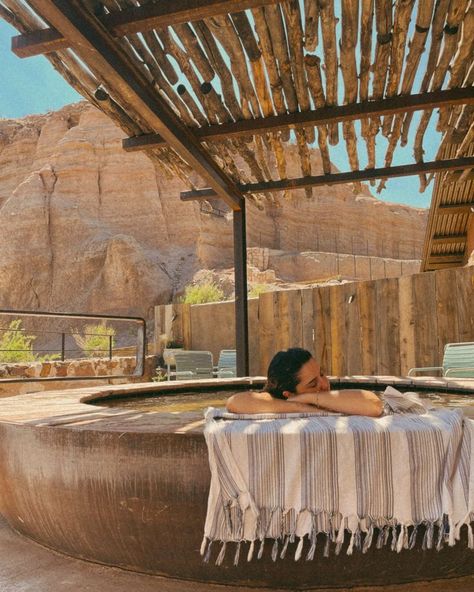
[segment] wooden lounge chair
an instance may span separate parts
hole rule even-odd
[[[214,377],[213,368],[213,360],[212,353],[208,351],[183,351],[176,352],[174,356],[176,367],[176,380],[206,379]]]
[[[221,350],[219,355],[218,364],[216,369],[216,373],[218,378],[226,378],[235,377],[237,373],[236,368],[237,363],[236,358],[236,350]]]
[[[442,367],[413,368],[408,371],[408,376],[414,376],[418,373],[439,372],[444,377],[469,378],[474,378],[474,342],[466,342],[464,343],[450,343],[445,346]]]

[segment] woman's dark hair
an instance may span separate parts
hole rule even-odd
[[[309,351],[301,348],[291,348],[285,351],[281,351],[276,354],[271,361],[267,373],[267,380],[263,390],[272,395],[272,397],[280,399],[285,399],[283,392],[288,391],[292,393],[296,393],[296,387],[299,381],[297,376],[302,366],[311,359],[312,355]]]

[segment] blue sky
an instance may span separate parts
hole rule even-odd
[[[18,118],[31,114],[43,113],[80,100],[81,96],[72,89],[45,58],[41,56],[19,60],[10,50],[11,38],[17,31],[0,18],[0,63],[2,67],[2,81],[0,85],[0,118]],[[418,177],[407,177],[388,180],[386,189],[379,196],[372,190],[374,195],[385,201],[407,204],[416,207],[428,207],[431,199],[432,185],[421,195],[418,190]],[[437,118],[433,117],[426,134],[424,144],[426,152],[425,159],[430,160],[434,158],[440,137],[433,128]],[[330,148],[332,161],[342,171],[349,171],[349,166],[343,140],[341,140],[338,146]],[[393,166],[413,163],[412,141],[406,147],[396,149]],[[379,133],[377,140],[377,166],[382,166],[387,142]],[[365,167],[366,163],[364,146],[361,142],[359,151],[361,168]],[[414,132],[420,113],[414,115],[411,130],[411,140],[413,140]]]

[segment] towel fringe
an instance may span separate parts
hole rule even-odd
[[[215,564],[216,566],[220,566],[223,562],[225,555],[227,543],[224,541],[222,544],[221,549],[217,558],[216,559]]]
[[[323,554],[324,557],[329,557],[330,538],[328,533],[324,533],[326,534],[326,539]]]
[[[290,541],[290,535],[287,535],[280,554],[280,558],[283,559],[285,556],[287,551],[288,545]]]
[[[297,561],[300,559],[302,554],[304,542],[304,538],[302,537],[300,537],[295,553],[295,555],[294,560]]]
[[[255,541],[252,540],[250,544],[250,545],[247,557],[247,561],[249,562],[252,560],[254,552],[255,545]]]
[[[468,548],[470,549],[474,549],[474,533],[472,525],[469,523],[467,523],[468,535]]]
[[[234,558],[234,566],[237,566],[239,562],[240,554],[241,541],[240,540],[237,544],[236,550]]]
[[[373,523],[371,523],[368,532],[366,533],[364,541],[362,547],[362,553],[365,554],[371,546],[372,544],[374,532],[374,528]]]
[[[421,546],[422,550],[431,549],[442,550],[446,542],[451,546],[460,538],[460,529],[465,524],[467,528],[468,548],[474,550],[474,531],[472,523],[472,514],[467,514],[464,520],[454,523],[452,517],[446,514],[440,519],[410,524],[397,523],[393,520],[383,526],[376,526],[383,523],[383,519],[370,517],[358,519],[353,517],[313,512],[311,530],[301,536],[297,536],[294,531],[289,533],[282,532],[280,536],[274,537],[270,556],[274,562],[279,558],[284,559],[288,552],[288,544],[296,542],[294,561],[300,560],[304,551],[305,536],[308,537],[309,547],[305,555],[305,561],[314,561],[319,535],[325,536],[322,555],[329,558],[331,545],[334,542],[334,553],[339,556],[344,545],[346,532],[351,533],[346,555],[352,555],[357,549],[364,554],[372,547],[380,549],[388,543],[393,551],[400,553],[402,549],[412,549],[416,546],[420,524],[425,530]],[[217,540],[204,536],[199,550],[204,562],[209,562],[212,554],[211,548],[213,542],[221,542],[221,547],[214,564],[220,566],[224,561],[229,541]],[[261,535],[257,538],[248,540],[247,563],[256,555],[258,559],[262,559],[266,537]],[[234,566],[239,564],[241,545],[246,540],[235,537]],[[280,509],[274,508],[265,515],[265,530],[270,531],[272,519]],[[234,528],[238,527],[239,514],[235,507],[227,514]],[[296,528],[296,521],[286,522],[286,528]],[[257,553],[256,544],[261,541]]]
[[[203,561],[206,563],[208,563],[210,559],[211,554],[211,550],[213,541],[211,540],[210,540],[208,545],[207,550],[204,556]]]
[[[265,539],[263,538],[262,537],[260,544],[259,550],[258,552],[257,559],[261,559],[263,554],[264,546]]]
[[[271,556],[271,557],[274,563],[275,562],[278,556],[278,539],[275,539],[274,542],[272,549]]]
[[[408,548],[411,549],[413,549],[414,548],[416,544],[416,540],[418,529],[418,524],[415,524],[409,538]]]

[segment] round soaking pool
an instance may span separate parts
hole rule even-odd
[[[387,584],[460,576],[474,573],[474,554],[463,541],[439,551],[415,549],[397,554],[387,548],[325,558],[321,553],[312,561],[294,561],[291,552],[284,560],[272,561],[269,548],[261,560],[234,566],[231,559],[218,568],[213,562],[203,563],[199,553],[203,530],[210,477],[203,428],[202,407],[219,404],[231,391],[261,387],[263,379],[229,379],[218,382],[221,394],[215,392],[216,381],[111,386],[24,395],[3,399],[0,414],[0,510],[14,529],[42,544],[75,557],[137,571],[198,581],[295,589]],[[362,381],[351,379],[331,380],[335,388],[355,386],[380,390],[389,382],[399,389],[436,392],[441,402],[449,395],[451,404],[464,406],[469,414],[474,410],[474,387],[466,388],[467,381],[379,380],[375,378]],[[156,392],[174,392],[174,407],[160,401],[158,409],[140,408],[138,400],[129,398]],[[205,393],[208,401],[201,401],[201,393]],[[194,393],[182,398],[184,391]]]

